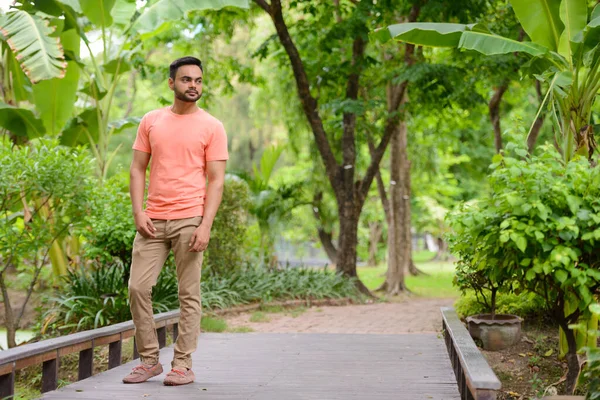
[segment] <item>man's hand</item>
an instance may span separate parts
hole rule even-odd
[[[210,227],[205,225],[201,224],[196,229],[193,234],[190,240],[189,247],[189,252],[200,252],[205,251],[207,247],[210,239]]]
[[[141,212],[134,214],[134,218],[137,232],[139,232],[143,237],[148,238],[155,238],[155,235],[156,229],[151,220],[145,213]]]

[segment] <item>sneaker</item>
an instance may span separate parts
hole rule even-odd
[[[164,385],[171,386],[183,385],[191,383],[195,380],[195,375],[191,369],[179,368],[173,368],[167,375],[164,381]]]
[[[132,372],[124,378],[123,377],[123,382],[128,384],[135,383],[140,383],[144,382],[153,377],[159,375],[163,372],[163,368],[161,364],[157,363],[156,365],[149,365],[141,364],[133,368]]]

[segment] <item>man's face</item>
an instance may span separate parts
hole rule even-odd
[[[201,69],[195,65],[185,65],[178,68],[176,75],[174,80],[169,77],[169,86],[174,92],[176,98],[185,102],[196,102],[202,97],[202,86],[203,74]]]

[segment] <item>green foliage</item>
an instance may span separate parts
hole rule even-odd
[[[518,52],[527,56],[530,60],[521,71],[548,85],[547,92],[537,115],[548,105],[556,133],[556,141],[562,149],[563,161],[568,162],[577,154],[587,157],[591,161],[597,147],[592,127],[592,110],[600,85],[600,58],[598,54],[598,37],[600,22],[598,5],[589,16],[586,1],[568,0],[544,0],[533,3],[528,0],[512,0],[511,4],[520,23],[533,41],[519,41],[492,33],[485,27],[479,24],[470,25],[441,23],[405,23],[392,25],[374,32],[373,37],[385,41],[391,38],[423,46],[450,47],[466,50],[473,50],[485,55],[507,54]],[[530,133],[536,122],[532,122]]]
[[[250,200],[250,192],[247,183],[233,175],[227,175],[224,187],[222,201],[212,226],[210,242],[204,257],[204,268],[206,275],[226,274],[242,267],[247,259],[244,249],[244,243],[247,227],[247,217]]]
[[[502,314],[512,314],[517,315],[529,321],[540,318],[540,312],[545,306],[543,298],[533,293],[527,293],[523,292],[518,294],[510,293],[503,294],[497,298],[496,312]],[[467,291],[455,302],[455,308],[458,315],[462,318],[472,315],[489,312],[488,307],[482,304],[478,299],[474,291]]]
[[[247,303],[291,299],[307,299],[359,297],[352,281],[332,271],[324,270],[297,268],[281,270],[267,270],[263,268],[250,268],[235,272],[228,276],[210,276],[202,281],[201,285],[203,309],[225,308]],[[119,263],[104,267],[97,267],[90,272],[83,268],[70,272],[65,278],[65,285],[61,292],[51,299],[53,305],[42,317],[38,327],[43,333],[50,331],[67,332],[90,329],[125,321],[131,319],[127,289],[123,284],[124,267]],[[154,313],[164,312],[178,308],[178,289],[175,271],[172,262],[168,261],[158,277],[157,284],[152,291]]]
[[[201,330],[205,332],[219,332],[217,333],[224,332],[227,328],[227,324],[225,320],[211,317],[207,316],[203,316],[201,319]]]
[[[576,158],[565,166],[554,149],[546,145],[543,156],[522,159],[511,156],[524,157],[528,153],[524,150],[509,143],[506,155],[494,156],[492,167],[493,171],[489,179],[490,192],[479,200],[463,205],[448,217],[454,232],[448,236],[453,251],[465,267],[495,280],[509,283],[513,290],[534,292],[546,299],[545,307],[556,323],[564,327],[574,322],[585,312],[600,288],[600,254],[597,250],[600,236],[600,169],[591,167],[585,158]]]
[[[12,147],[7,136],[0,138],[0,221],[0,252],[3,256],[4,263],[20,267],[24,259],[39,267],[46,263],[51,247],[56,241],[65,237],[82,223],[91,205],[91,194],[94,182],[89,178],[93,161],[83,151],[59,146],[53,141],[40,141],[30,147]],[[40,259],[35,264],[34,259]]]
[[[108,266],[98,266],[90,271],[87,267],[81,267],[68,273],[64,280],[64,287],[55,296],[48,299],[52,306],[43,314],[39,326],[43,334],[48,331],[69,332],[93,329],[129,320],[131,319],[127,287],[123,284],[125,269],[119,262]],[[179,305],[177,292],[178,288],[175,271],[172,262],[168,262],[159,275],[156,286],[152,289],[153,307],[153,312],[158,313],[176,309]]]
[[[7,42],[11,47],[26,74],[32,82],[64,76],[67,65],[64,59],[63,49],[58,38],[53,33],[57,26],[50,26],[47,20],[42,18],[38,15],[33,15],[21,10],[14,10],[0,16],[0,28],[2,32],[0,39]]]
[[[86,256],[104,263],[113,263],[116,257],[128,269],[131,263],[133,242],[136,232],[133,218],[131,214],[131,205],[129,195],[126,191],[127,184],[121,175],[117,174],[105,182],[103,186],[96,189],[93,210],[88,221],[90,228],[82,231],[88,242],[86,249]],[[220,207],[213,224],[209,246],[205,253],[203,266],[208,275],[225,273],[240,268],[244,265],[245,257],[243,244],[246,230],[247,211],[249,200],[249,191],[246,183],[234,176],[227,175]]]
[[[358,297],[353,281],[327,269],[301,268],[292,268],[277,270],[268,270],[264,268],[248,268],[224,277],[212,277],[202,282],[202,299],[203,307],[208,309],[225,308],[238,304],[244,304],[254,302],[269,302],[274,300],[297,299],[308,299]]]
[[[126,191],[127,184],[121,176],[117,174],[95,190],[93,211],[90,215],[88,221],[89,229],[85,229],[82,233],[87,240],[86,251],[86,257],[98,260],[101,263],[112,264],[117,257],[128,270],[131,263],[132,247],[136,232],[134,221],[131,212],[131,204],[129,195]]]

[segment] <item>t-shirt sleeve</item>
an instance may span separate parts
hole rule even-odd
[[[215,127],[211,140],[205,150],[206,161],[221,161],[228,160],[227,137],[224,127],[222,123],[218,122]]]
[[[145,115],[140,122],[137,133],[136,138],[132,147],[134,150],[138,150],[147,153],[151,153],[151,148],[150,144],[149,137],[148,115]]]

